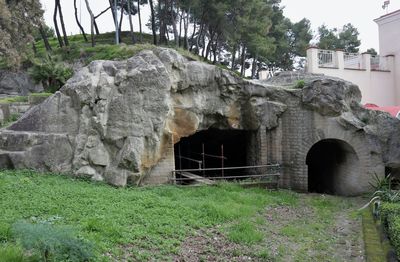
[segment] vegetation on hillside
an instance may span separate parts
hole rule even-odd
[[[81,62],[85,64],[96,59],[124,59],[144,48],[151,48],[150,44],[171,47],[189,52],[199,59],[228,68],[243,76],[257,77],[258,71],[267,68],[272,71],[279,70],[291,70],[296,66],[302,68],[304,59],[294,59],[305,56],[307,47],[313,38],[310,21],[304,18],[298,22],[294,23],[284,16],[280,0],[228,0],[209,1],[165,0],[152,1],[144,0],[115,0],[116,8],[113,1],[108,1],[109,7],[98,14],[93,13],[91,7],[93,1],[85,1],[86,10],[90,13],[91,25],[90,33],[83,28],[78,18],[77,1],[66,3],[55,0],[52,26],[43,23],[41,6],[39,0],[31,0],[30,11],[22,11],[29,5],[20,6],[22,2],[13,0],[9,1],[0,0],[0,14],[8,19],[2,19],[0,35],[4,35],[3,39],[8,39],[0,48],[0,68],[15,68],[21,65],[30,69],[31,74],[35,80],[42,83],[48,92],[53,92],[63,85],[72,73],[72,65]],[[319,44],[324,48],[343,48],[349,51],[355,51],[360,44],[357,29],[348,23],[342,30],[331,29],[321,26],[318,34]],[[64,25],[63,8],[74,8],[77,25],[82,34],[74,36],[67,36],[68,29]],[[96,23],[97,18],[111,12],[112,23],[116,25],[117,38],[113,33],[100,34],[101,25]],[[152,31],[151,35],[143,33],[143,21],[140,10],[145,5],[149,5],[151,12],[150,21],[146,24]],[[23,12],[27,15],[21,26],[14,24],[12,18],[18,18]],[[123,19],[130,24],[130,32],[122,32]],[[139,32],[133,32],[133,28],[139,28]],[[132,19],[136,15],[140,19]],[[120,46],[120,42],[127,45]]]

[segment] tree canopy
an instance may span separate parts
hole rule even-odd
[[[5,58],[10,66],[18,66],[26,55],[27,43],[31,43],[34,39],[32,34],[42,23],[42,17],[43,13],[40,2],[39,0],[28,0],[24,1],[14,0],[0,0],[0,56]]]
[[[359,46],[361,45],[361,41],[359,39],[359,33],[357,29],[352,24],[348,23],[349,24],[344,25],[340,30],[336,28],[330,29],[325,25],[320,26],[318,29],[318,34],[319,40],[318,44],[319,48],[324,49],[341,49],[346,52],[355,53],[359,51]]]

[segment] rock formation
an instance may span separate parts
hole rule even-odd
[[[0,97],[17,96],[25,96],[31,93],[35,93],[43,91],[43,87],[41,85],[35,84],[28,74],[23,71],[15,72],[4,70],[0,70]]]
[[[308,153],[313,145],[324,140],[339,140],[347,144],[354,155],[352,162],[344,165],[333,188],[333,193],[348,195],[361,193],[367,190],[373,175],[383,176],[386,168],[400,168],[400,122],[384,113],[364,109],[360,104],[361,94],[356,86],[343,80],[317,75],[305,75],[293,73],[283,73],[267,82],[244,80],[227,71],[211,65],[189,59],[170,49],[156,48],[144,51],[125,61],[95,61],[75,74],[60,91],[39,105],[32,108],[18,121],[10,127],[0,131],[0,163],[3,168],[31,168],[43,171],[60,172],[89,177],[95,180],[104,180],[114,185],[123,186],[127,184],[167,183],[174,168],[174,145],[182,138],[210,128],[226,130],[247,130],[253,132],[252,163],[282,163],[281,186],[307,192],[309,181],[306,160]],[[304,88],[296,88],[296,80],[305,80]]]

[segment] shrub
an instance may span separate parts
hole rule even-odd
[[[72,68],[66,66],[60,62],[56,62],[50,59],[45,59],[41,61],[35,60],[33,61],[33,65],[28,71],[31,77],[38,83],[42,83],[44,88],[48,92],[53,93],[61,88],[70,77],[72,76],[73,72]]]
[[[25,222],[17,222],[12,227],[12,232],[14,236],[21,244],[25,249],[33,253],[38,253],[44,261],[89,261],[94,257],[92,245],[81,239],[74,237],[74,233],[72,229],[68,227],[54,226],[50,224],[39,223],[37,224],[33,224]]]
[[[393,217],[400,216],[400,204],[396,203],[383,203],[381,206],[381,211],[380,216],[381,214],[381,220],[386,226],[388,225],[388,221]]]
[[[294,88],[299,89],[300,89],[304,88],[305,84],[305,81],[303,80],[298,80],[295,85]]]
[[[398,256],[400,256],[400,218],[397,213],[397,216],[394,216],[390,215],[388,219],[387,231],[392,244],[394,247]]]

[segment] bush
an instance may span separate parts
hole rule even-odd
[[[398,203],[383,203],[381,207],[381,220],[386,229],[388,235],[390,239],[391,243],[394,247],[398,256],[400,256],[400,204]]]
[[[387,226],[388,225],[388,221],[393,217],[400,216],[400,204],[396,203],[383,203],[381,206],[381,219],[384,224],[385,225]]]
[[[45,59],[42,61],[34,60],[33,65],[28,71],[31,77],[38,83],[42,83],[44,88],[48,92],[53,93],[61,88],[71,76],[72,76],[73,72],[72,68],[66,66],[60,62],[56,62],[50,59]]]
[[[295,85],[294,88],[299,89],[300,89],[304,88],[305,84],[305,81],[303,80],[298,80]]]
[[[389,216],[387,230],[391,243],[394,247],[398,256],[400,256],[400,217],[398,216]]]
[[[37,224],[33,224],[25,222],[17,222],[12,227],[12,232],[14,236],[21,244],[24,248],[32,253],[39,254],[44,261],[90,261],[94,256],[91,245],[87,242],[81,239],[74,237],[74,233],[72,229],[68,227],[54,226],[50,224],[39,223]]]

